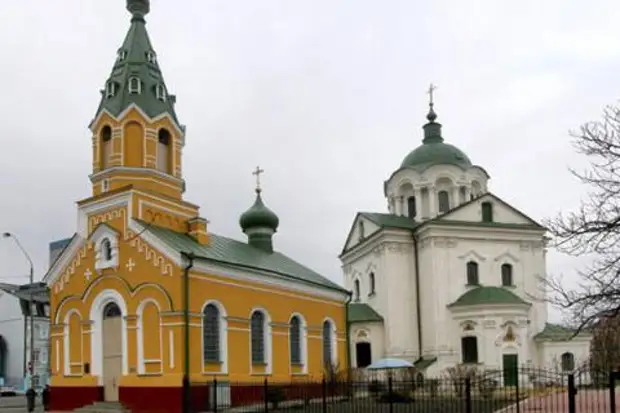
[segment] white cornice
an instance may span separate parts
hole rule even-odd
[[[155,169],[142,167],[137,167],[115,166],[98,172],[90,175],[89,177],[92,183],[98,180],[104,178],[109,177],[118,173],[137,173],[147,175],[149,175],[171,181],[180,186],[184,185],[183,184],[184,180],[165,173],[159,171]],[[132,179],[129,176],[128,179]]]
[[[348,265],[365,256],[372,252],[377,247],[384,243],[389,242],[408,244],[412,244],[411,230],[403,229],[381,228],[372,234],[362,243],[355,246],[340,256],[340,259],[343,265]]]
[[[55,261],[43,278],[43,282],[49,286],[54,283],[60,274],[69,264],[73,258],[83,246],[86,240],[78,234],[76,234],[68,246],[64,249],[59,257]]]
[[[348,297],[348,293],[337,291],[327,288],[323,288],[317,285],[308,284],[301,281],[297,282],[269,272],[256,269],[243,269],[232,266],[224,265],[205,260],[199,258],[195,260],[193,270],[205,274],[219,276],[240,281],[260,284],[271,287],[276,287],[293,292],[309,294],[331,300],[344,302]]]

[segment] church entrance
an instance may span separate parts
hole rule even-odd
[[[357,342],[356,345],[356,364],[358,368],[364,368],[371,364],[372,360],[371,351],[371,344],[367,342]]]
[[[518,358],[517,354],[503,354],[503,370],[504,386],[516,386],[518,379]]]
[[[122,314],[120,308],[114,303],[110,303],[105,306],[103,313],[102,335],[103,339],[103,367],[104,401],[119,401],[119,395],[118,386],[122,371]]]

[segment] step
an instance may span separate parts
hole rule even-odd
[[[76,409],[74,412],[79,413],[130,413],[130,410],[128,409],[119,402],[95,402],[93,404]]]

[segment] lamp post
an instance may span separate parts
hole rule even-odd
[[[29,321],[30,327],[30,333],[29,337],[30,341],[30,355],[29,353],[30,360],[31,378],[30,382],[32,387],[32,378],[34,375],[34,319],[33,308],[34,300],[33,289],[34,279],[33,281],[34,273],[34,265],[29,255],[22,245],[17,237],[13,234],[9,232],[2,233],[3,238],[12,238],[18,247],[22,252],[28,261],[30,266],[29,279],[30,286],[29,307],[29,311],[30,317]]]

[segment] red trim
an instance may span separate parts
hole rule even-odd
[[[103,387],[72,387],[52,386],[50,389],[50,411],[72,411],[78,408],[103,400]]]

